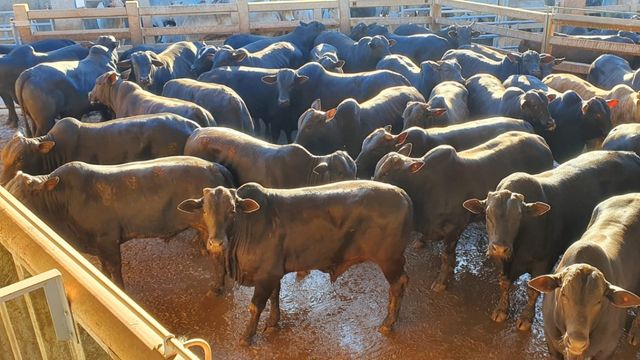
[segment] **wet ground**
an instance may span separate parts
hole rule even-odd
[[[376,331],[385,316],[388,286],[381,272],[372,263],[354,266],[334,283],[330,283],[328,275],[315,271],[303,280],[297,280],[294,274],[287,275],[282,281],[281,302],[282,316],[279,330],[268,334],[259,332],[252,347],[246,348],[238,345],[237,341],[248,320],[248,306],[253,288],[234,286],[233,291],[223,297],[208,296],[211,274],[207,258],[201,255],[200,246],[193,241],[193,234],[188,232],[168,241],[153,239],[134,240],[123,245],[123,269],[127,293],[176,335],[205,338],[211,345],[216,359],[351,359],[547,359],[548,355],[541,325],[541,315],[537,316],[530,333],[516,331],[514,316],[524,305],[525,299],[522,283],[512,298],[510,318],[506,324],[495,324],[489,318],[498,297],[498,287],[495,273],[490,263],[485,260],[486,235],[482,225],[473,224],[463,235],[458,248],[459,263],[448,291],[440,295],[429,290],[439,264],[437,243],[422,249],[407,249],[407,270],[410,280],[395,331],[387,338]],[[614,359],[640,359],[633,348],[622,339]],[[0,126],[0,147],[13,131]],[[268,313],[266,309],[262,316],[259,331],[263,329]],[[6,116],[0,115],[0,124],[4,124]]]

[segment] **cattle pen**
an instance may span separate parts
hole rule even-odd
[[[476,269],[484,264],[479,250],[487,243],[483,230],[472,225],[464,235],[465,239],[480,237],[480,244],[462,245],[461,263],[455,270],[464,269],[466,273],[455,273],[461,285],[454,287],[453,295],[420,303],[428,294],[418,289],[409,298],[403,320],[420,330],[418,315],[432,305],[429,315],[436,326],[445,326],[444,336],[455,332],[456,327],[469,326],[468,334],[452,337],[450,343],[442,344],[422,334],[393,335],[388,341],[378,334],[365,334],[361,327],[372,333],[375,321],[367,317],[373,309],[383,308],[385,303],[369,300],[355,301],[351,295],[385,298],[386,283],[379,279],[371,284],[363,281],[365,271],[360,268],[334,284],[315,272],[300,283],[291,273],[282,283],[300,293],[285,292],[283,302],[285,310],[294,308],[303,315],[290,313],[284,318],[288,328],[270,338],[275,344],[267,349],[268,340],[258,343],[258,349],[240,350],[223,342],[238,335],[246,308],[216,300],[212,305],[202,305],[210,300],[210,292],[190,289],[180,282],[186,277],[171,273],[165,278],[130,264],[127,282],[133,285],[132,295],[115,285],[89,261],[0,185],[0,359],[212,359],[212,352],[222,358],[350,358],[356,355],[380,358],[415,358],[438,359],[445,353],[454,358],[471,359],[483,353],[490,359],[508,359],[511,347],[524,352],[527,359],[546,359],[543,331],[536,327],[531,339],[508,331],[514,326],[497,330],[485,314],[496,298],[483,287],[495,274],[480,274]],[[347,34],[357,23],[376,24],[392,27],[413,23],[428,25],[432,29],[471,23],[471,28],[494,38],[492,48],[505,53],[521,40],[539,42],[543,52],[554,54],[554,48],[561,47],[624,55],[640,55],[640,45],[567,37],[557,33],[565,26],[640,32],[640,20],[615,18],[613,14],[637,14],[640,10],[640,1],[620,0],[625,4],[587,7],[584,1],[562,0],[557,5],[529,9],[464,0],[304,0],[259,2],[233,0],[229,3],[191,5],[147,6],[138,1],[126,1],[122,7],[35,10],[24,4],[14,4],[11,28],[18,43],[58,38],[89,42],[101,35],[111,35],[129,45],[150,44],[158,36],[190,36],[195,39],[218,43],[226,36],[239,33],[277,33],[291,31],[299,24],[299,19],[264,22],[252,21],[250,14],[283,11],[310,11],[311,19]],[[199,285],[209,285],[209,274],[204,274],[208,262],[199,259],[186,270],[176,262],[197,256],[195,246],[167,241],[160,243],[167,248],[154,253],[170,263],[171,271],[197,273]],[[162,16],[221,16],[226,20],[212,25],[154,27],[152,18]],[[81,19],[122,19],[123,27],[85,30],[55,28],[54,23]],[[389,7],[409,16],[354,17],[351,10],[370,7]],[[407,256],[409,268],[416,272],[417,264],[428,263],[430,273],[436,271],[437,256],[412,253]],[[557,71],[587,75],[590,64],[566,61],[554,66]],[[337,317],[356,307],[358,319],[345,322],[330,321],[314,327],[313,322],[327,315]],[[187,309],[173,307],[182,295],[169,294],[163,299],[162,289],[177,287],[191,300],[199,297],[199,302],[181,304]],[[487,295],[486,303],[471,305],[473,316],[446,318],[458,309]],[[147,257],[145,246],[136,243],[130,246],[138,259]],[[229,314],[220,317],[208,316],[203,311],[219,306]],[[420,274],[410,281],[424,288],[429,286],[430,278]],[[244,289],[234,295],[244,307],[250,296]],[[206,331],[221,329],[224,322],[233,324],[229,329],[205,338]],[[626,359],[639,358],[635,352],[625,347],[619,354]],[[180,336],[195,318],[197,323],[188,338]],[[519,306],[526,302],[524,292],[519,292],[513,301]],[[51,22],[51,30],[43,31],[36,23]],[[318,307],[297,307],[301,298]],[[151,294],[157,298],[143,304],[138,300]],[[144,284],[144,276],[158,281],[164,284]],[[433,348],[431,353],[414,344],[421,342]],[[171,249],[187,251],[174,259]],[[347,283],[351,292],[341,291],[339,286]],[[306,344],[305,331],[309,329],[311,339]],[[334,353],[330,340],[339,343]],[[155,264],[153,270],[163,270],[162,265]],[[464,294],[458,290],[471,284]],[[353,299],[355,304],[338,304]],[[319,288],[317,295],[309,289]]]

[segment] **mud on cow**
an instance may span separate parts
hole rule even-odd
[[[32,175],[42,175],[50,173],[67,162],[78,161],[103,165],[119,164],[134,161],[139,161],[182,154],[187,139],[198,126],[195,122],[174,114],[162,113],[123,118],[100,123],[83,123],[73,118],[65,118],[58,121],[48,133],[43,136],[35,138],[27,138],[17,133],[2,149],[0,156],[3,168],[0,178],[0,185],[6,184],[19,170]]]
[[[636,295],[640,290],[640,273],[637,260],[640,253],[640,193],[631,193],[610,198],[600,203],[594,210],[587,229],[580,239],[568,248],[553,274],[542,275],[529,281],[529,286],[545,294],[543,304],[544,330],[550,352],[555,359],[594,358],[608,359],[613,354],[625,327],[626,308],[640,306],[640,298]],[[636,317],[629,334],[629,342],[636,346],[640,340],[640,317]]]
[[[460,205],[466,200],[475,196],[482,196],[492,189],[506,176],[518,171],[535,173],[552,168],[553,160],[549,148],[540,136],[522,132],[507,132],[474,148],[459,152],[449,145],[439,145],[420,158],[408,157],[412,145],[408,142],[396,152],[385,155],[377,164],[374,179],[401,187],[410,195],[414,205],[415,230],[423,234],[422,242],[429,241],[444,240],[445,245],[441,255],[442,262],[440,271],[432,286],[433,291],[443,291],[456,265],[456,247],[460,236],[471,219],[470,214]]]
[[[93,165],[75,161],[65,164],[48,175],[34,176],[19,172],[6,186],[7,190],[79,250],[99,257],[104,269],[116,283],[123,287],[120,245],[133,238],[156,237],[169,238],[190,227],[195,220],[187,214],[176,214],[175,208],[183,198],[198,196],[204,187],[231,186],[231,175],[223,166],[192,157],[177,156],[119,165]]]
[[[250,182],[256,182],[268,187],[279,188],[292,188],[322,184],[339,181],[355,179],[356,166],[352,158],[344,151],[339,151],[323,156],[315,156],[298,144],[275,145],[234,130],[222,128],[205,128],[195,131],[185,144],[185,154],[198,157],[221,164],[228,168],[233,175],[237,186]]]
[[[474,213],[485,213],[489,241],[487,255],[494,260],[500,270],[500,300],[492,315],[493,321],[500,322],[506,321],[509,305],[509,293],[513,282],[521,275],[527,273],[534,277],[549,273],[559,257],[569,245],[578,239],[588,224],[591,213],[597,204],[608,197],[640,190],[640,157],[632,152],[593,151],[566,162],[555,169],[533,175],[522,173],[515,173],[503,179],[494,192],[489,192],[485,200],[471,199],[464,203],[465,208]],[[539,294],[536,290],[528,288],[528,302],[517,322],[517,327],[522,330],[529,330],[534,315],[535,302]]]
[[[215,274],[215,282],[220,288],[224,283],[225,273],[240,284],[255,288],[249,309],[250,320],[241,339],[242,343],[249,344],[255,334],[260,316],[268,299],[271,305],[267,328],[277,327],[280,316],[279,299],[281,278],[289,272],[319,270],[329,273],[333,282],[354,264],[370,261],[378,265],[390,285],[387,315],[379,330],[384,333],[389,332],[397,319],[408,278],[404,269],[405,262],[404,251],[410,235],[412,223],[412,202],[404,191],[394,186],[370,181],[350,181],[314,187],[285,190],[268,189],[254,183],[246,184],[236,190],[222,187],[204,189],[202,198],[184,200],[178,207],[181,211],[201,216],[199,227],[208,234],[207,249],[222,271]]]

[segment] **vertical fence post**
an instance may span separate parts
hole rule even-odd
[[[17,33],[20,38],[21,43],[27,43],[32,42],[32,35],[30,22],[28,17],[29,5],[27,4],[14,4],[13,9],[15,17],[15,22],[14,22]]]
[[[544,31],[544,35],[541,48],[542,52],[550,54],[552,53],[552,46],[550,42],[554,34],[555,26],[553,19],[555,12],[555,6],[550,13],[545,14],[545,22],[543,30]]]
[[[248,33],[250,32],[249,13],[248,0],[237,0],[238,22],[240,32]]]
[[[430,17],[432,18],[430,26],[431,31],[439,31],[440,29],[440,25],[437,21],[441,16],[442,7],[438,0],[432,0],[430,7]]]
[[[141,23],[139,13],[139,7],[138,1],[126,1],[125,6],[128,21],[129,31],[131,37],[131,41],[132,45],[137,45],[143,43],[143,39]]]
[[[339,27],[340,31],[346,34],[350,33],[350,9],[349,0],[339,0],[338,14],[339,18]]]

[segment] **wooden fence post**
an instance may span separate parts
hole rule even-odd
[[[349,0],[339,0],[338,14],[339,18],[339,27],[340,31],[346,34],[350,33],[350,9]]]
[[[238,19],[238,23],[240,32],[249,33],[250,31],[249,15],[248,0],[237,0]]]
[[[13,9],[15,17],[14,24],[22,43],[27,43],[32,42],[33,36],[32,38],[31,25],[28,17],[29,5],[27,4],[14,4]]]
[[[430,25],[430,29],[433,31],[439,31],[440,29],[440,25],[437,21],[441,16],[442,7],[438,0],[432,0],[432,2],[430,6],[430,15],[432,19],[432,21]]]
[[[138,1],[126,1],[125,5],[127,16],[129,29],[131,40],[132,45],[136,45],[144,43],[143,39],[141,23],[139,13],[139,7]]]
[[[541,48],[541,51],[552,55],[552,46],[550,42],[552,37],[554,36],[555,24],[553,20],[555,12],[555,10],[552,10],[552,13],[547,13],[545,16],[545,22],[543,30],[544,31],[544,35]]]

